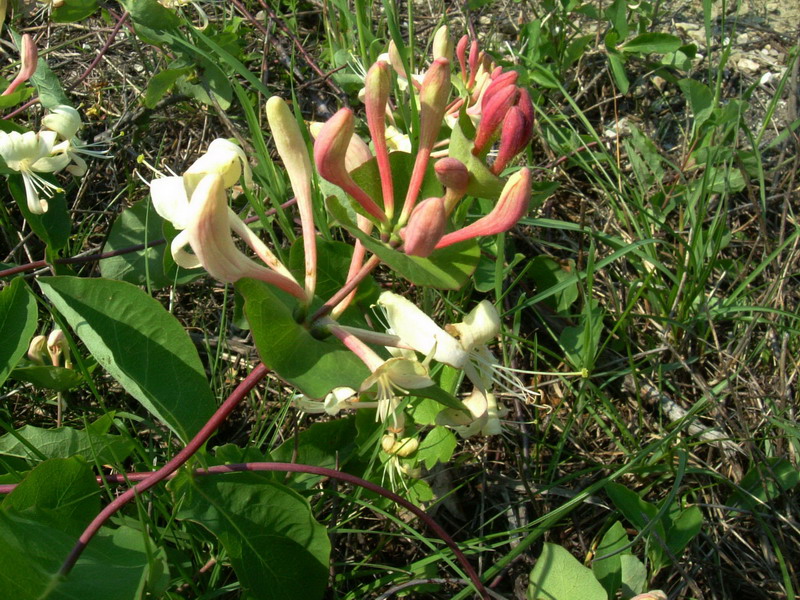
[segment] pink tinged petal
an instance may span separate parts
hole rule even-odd
[[[465,84],[467,79],[466,48],[469,42],[468,36],[464,34],[460,39],[455,48],[455,53],[458,60],[461,71],[461,77]]]
[[[431,151],[438,137],[444,117],[451,89],[450,72],[450,61],[440,58],[433,63],[426,73],[420,92],[420,126],[419,145],[400,220],[401,225],[406,222],[410,215],[418,198],[419,192],[427,167]]]
[[[346,151],[345,160],[346,169],[351,172],[366,162],[372,159],[373,157],[368,145],[360,136],[354,134]]]
[[[400,337],[403,342],[418,352],[431,357],[436,361],[458,368],[463,368],[469,361],[468,355],[462,348],[456,339],[442,329],[426,314],[410,301],[392,292],[383,292],[379,298],[378,303],[383,309],[392,332]]]
[[[314,224],[311,185],[312,170],[305,142],[295,119],[286,102],[277,96],[273,96],[267,101],[266,108],[268,120],[278,152],[284,162],[291,185],[296,197],[300,215],[304,246],[305,268],[305,289],[309,299],[314,297],[317,273],[316,233]]]
[[[279,260],[266,245],[241,219],[232,209],[228,208],[229,223],[231,230],[242,238],[243,240],[270,269],[280,274],[291,281],[297,283],[294,277],[291,273]]]
[[[471,224],[459,230],[445,235],[437,245],[437,248],[441,248],[476,237],[492,235],[508,231],[527,213],[530,201],[532,181],[528,168],[522,168],[511,176],[506,183],[498,201],[494,208],[490,213]]]
[[[404,243],[404,250],[407,255],[426,257],[431,254],[444,234],[447,217],[443,198],[432,197],[423,201],[414,209],[407,225],[401,233]]]
[[[498,176],[514,156],[523,151],[530,140],[530,133],[526,126],[526,120],[521,110],[514,105],[508,112],[501,128],[500,142],[497,156],[491,168],[491,172]]]
[[[437,29],[433,39],[432,48],[432,53],[434,60],[440,58],[444,58],[449,61],[453,61],[453,53],[454,49],[453,42],[450,36],[447,26],[443,25]]]
[[[354,131],[354,119],[352,111],[346,108],[342,108],[326,122],[319,134],[314,145],[314,160],[320,176],[340,187],[360,204],[365,211],[381,222],[386,222],[386,216],[383,211],[352,178],[347,170],[345,162],[345,155]]]
[[[20,70],[16,77],[9,85],[2,95],[8,95],[12,93],[23,83],[29,79],[36,71],[38,60],[38,53],[37,48],[33,40],[29,34],[23,34],[21,41],[20,55],[21,61]]]
[[[469,63],[470,77],[467,84],[467,89],[471,89],[471,88],[475,82],[475,78],[477,74],[480,56],[479,55],[479,48],[477,40],[475,40],[471,43],[469,55]]]
[[[232,283],[244,277],[250,277],[267,282],[305,301],[305,293],[296,283],[252,261],[237,249],[232,239],[229,221],[227,199],[222,176],[218,173],[209,173],[197,185],[190,201],[191,215],[186,229],[182,232],[202,266],[215,278],[224,282]]]
[[[394,199],[393,182],[386,137],[385,115],[391,88],[391,82],[388,63],[378,61],[372,65],[367,74],[365,82],[365,104],[367,121],[371,137],[374,145],[380,176],[384,207],[388,219],[392,218],[394,210]]]
[[[518,88],[512,84],[501,88],[487,101],[484,96],[482,102],[481,119],[476,132],[474,143],[473,154],[478,155],[487,149],[498,131],[510,108],[516,103],[519,92]]]
[[[171,176],[153,180],[150,184],[150,192],[154,208],[159,216],[170,222],[176,229],[181,230],[186,227],[189,217],[189,202],[183,178],[179,176]]]

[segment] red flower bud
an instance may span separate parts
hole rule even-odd
[[[365,82],[365,103],[368,126],[374,145],[380,176],[384,208],[390,220],[393,213],[394,201],[393,182],[386,137],[385,117],[388,100],[391,89],[391,81],[388,64],[378,60],[368,71]]]
[[[527,213],[530,201],[532,185],[530,171],[525,167],[511,176],[506,183],[498,201],[493,210],[487,215],[461,229],[443,236],[436,246],[437,249],[480,236],[493,235],[508,231]]]
[[[519,91],[517,87],[513,85],[506,85],[494,94],[488,101],[484,101],[481,113],[481,119],[477,129],[474,144],[473,154],[477,155],[484,151],[491,143],[493,138],[497,132],[510,108],[516,103],[518,97]]]
[[[498,175],[503,170],[510,160],[525,148],[531,137],[530,132],[526,127],[526,120],[520,108],[513,106],[508,112],[502,126],[498,154],[491,168],[492,173]]]
[[[426,257],[431,254],[444,234],[446,223],[446,217],[445,206],[443,198],[432,197],[425,200],[418,204],[412,213],[407,226],[403,230],[401,236],[404,240],[405,253],[414,256]]]
[[[386,217],[383,211],[352,178],[346,168],[345,158],[354,130],[354,119],[352,111],[346,108],[342,108],[332,117],[328,120],[320,131],[314,145],[314,158],[318,173],[327,180],[340,187],[357,201],[364,209],[368,213],[381,222],[385,221]]]
[[[469,41],[468,36],[464,34],[460,39],[456,46],[455,52],[459,62],[461,73],[462,80],[466,83],[467,79],[466,49]]]

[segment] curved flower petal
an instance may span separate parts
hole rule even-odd
[[[382,292],[377,304],[383,308],[392,331],[401,338],[403,342],[418,352],[430,356],[436,361],[458,368],[463,368],[468,362],[468,355],[456,339],[442,329],[427,315],[409,300],[391,292]]]
[[[197,159],[186,171],[183,176],[187,188],[187,192],[191,195],[196,187],[205,175],[212,173],[218,173],[222,178],[224,187],[229,188],[236,184],[244,173],[244,185],[249,188],[252,184],[252,173],[246,156],[242,148],[227,139],[217,138],[210,143],[206,152]]]
[[[64,140],[69,140],[73,138],[81,128],[83,124],[78,111],[69,105],[57,105],[51,109],[49,113],[42,118],[42,125],[48,129],[54,131]]]
[[[150,191],[154,209],[164,219],[170,221],[175,228],[180,230],[186,227],[189,217],[189,200],[183,178],[179,176],[171,176],[153,180],[150,184]]]

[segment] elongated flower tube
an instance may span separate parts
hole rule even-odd
[[[456,44],[455,50],[455,54],[460,66],[461,74],[461,79],[465,85],[467,82],[467,73],[466,50],[469,43],[469,38],[467,35],[463,35]]]
[[[213,172],[205,175],[196,185],[179,223],[185,227],[173,240],[171,249],[174,260],[180,267],[189,268],[204,267],[212,277],[224,282],[233,283],[244,277],[249,277],[270,283],[305,302],[306,298],[304,290],[289,276],[284,275],[257,264],[236,248],[231,235],[231,229],[239,230],[232,221],[225,191],[223,175]],[[155,201],[162,190],[152,188],[159,180],[155,180],[151,185],[155,208],[163,218],[169,218],[167,213],[163,213],[158,209],[166,203]],[[184,249],[187,244],[193,249],[194,255],[187,253]]]
[[[317,274],[316,233],[314,223],[311,186],[312,170],[304,139],[293,115],[285,101],[275,95],[267,101],[266,110],[268,120],[278,152],[284,163],[297,201],[303,234],[305,269],[305,288],[309,301],[314,298]]]
[[[15,91],[20,85],[32,77],[36,70],[38,62],[38,50],[33,40],[29,34],[24,34],[21,39],[20,58],[21,60],[20,69],[17,75],[1,95],[9,95]],[[5,6],[2,9],[2,19],[0,19],[0,29],[5,16]],[[6,0],[3,0],[4,5]]]
[[[32,214],[44,214],[48,209],[48,203],[46,199],[52,197],[53,193],[61,191],[59,187],[40,176],[39,173],[55,172],[67,166],[70,158],[65,155],[54,157],[50,157],[56,138],[56,133],[51,131],[18,133],[0,131],[0,155],[10,170],[18,171],[22,175],[26,193],[27,206]]]
[[[394,212],[394,195],[393,182],[386,137],[385,115],[391,88],[391,81],[388,64],[382,61],[378,61],[371,66],[367,74],[365,82],[365,104],[367,121],[375,152],[380,176],[384,208],[388,220],[392,219]]]
[[[385,213],[363,189],[358,186],[347,171],[345,160],[347,149],[354,132],[354,119],[352,111],[346,108],[342,108],[332,117],[325,124],[319,133],[314,145],[314,159],[318,172],[322,177],[340,187],[358,202],[365,211],[382,224],[387,221]]]
[[[508,231],[527,213],[530,202],[532,185],[530,171],[526,168],[522,168],[509,177],[494,208],[490,213],[467,226],[454,232],[444,235],[436,247],[441,248],[476,237],[493,235]]]
[[[406,223],[417,200],[427,167],[431,152],[439,134],[446,109],[451,89],[449,61],[443,58],[436,59],[426,73],[420,92],[420,124],[419,145],[399,223],[400,227]]]
[[[404,242],[404,250],[407,255],[426,257],[431,254],[444,234],[447,217],[444,199],[439,197],[431,197],[418,204],[412,213],[407,226],[400,232]]]

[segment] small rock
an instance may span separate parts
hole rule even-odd
[[[748,58],[744,57],[737,62],[738,69],[744,72],[749,73],[757,73],[760,69],[760,65],[754,61]]]
[[[743,45],[748,43],[749,41],[749,34],[747,33],[742,33],[737,36],[737,37],[736,41],[738,45]]]
[[[656,88],[658,91],[662,91],[663,88],[666,83],[666,80],[659,76],[653,76],[651,80],[653,84]]]
[[[777,78],[777,74],[770,72],[766,72],[761,78],[759,82],[760,85],[764,86],[768,85],[773,82]]]

